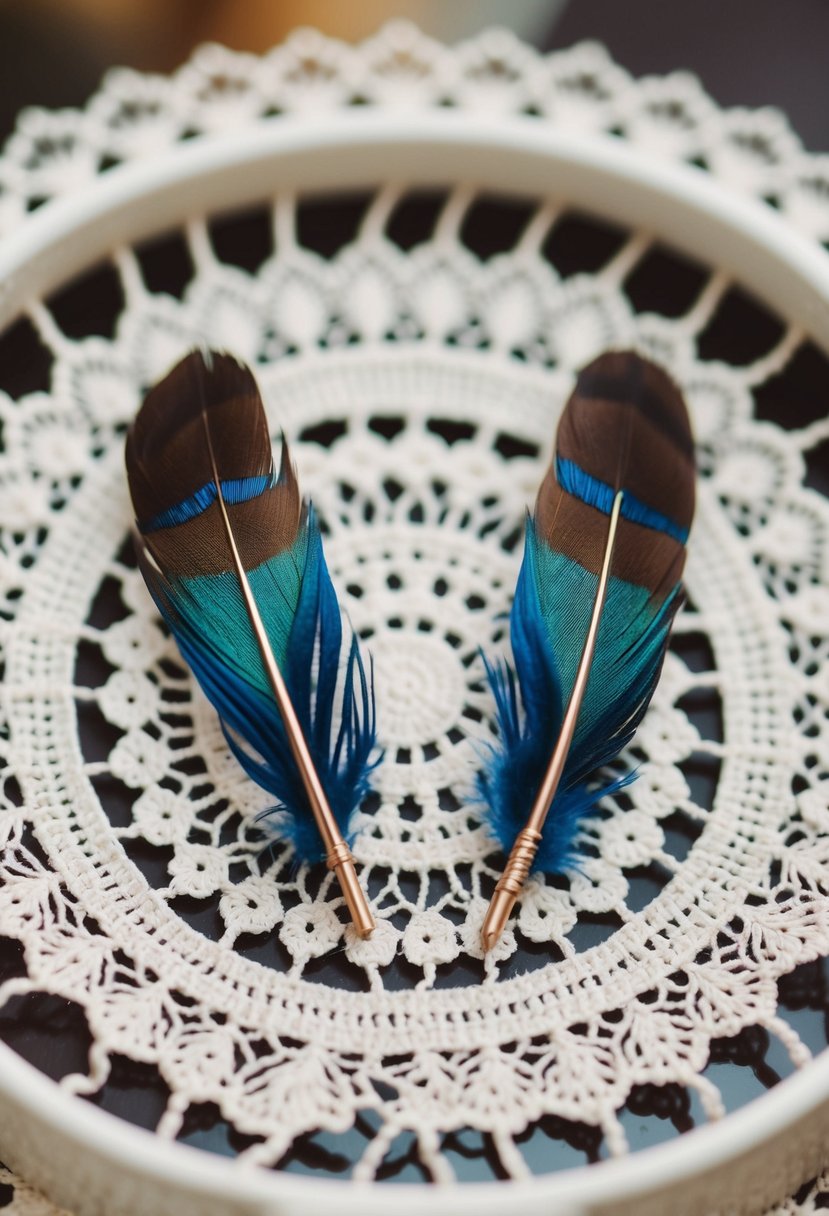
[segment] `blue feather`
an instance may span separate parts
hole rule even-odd
[[[367,676],[356,638],[352,638],[343,657],[343,630],[339,606],[325,560],[319,526],[313,507],[301,512],[296,482],[284,451],[281,476],[274,476],[269,438],[257,394],[253,403],[248,381],[238,388],[239,365],[217,368],[195,368],[199,393],[215,398],[216,428],[224,426],[232,475],[219,474],[222,492],[253,596],[320,781],[344,838],[351,842],[353,814],[369,788],[376,731],[373,679]],[[182,654],[217,712],[231,750],[250,777],[279,801],[271,816],[277,832],[292,844],[297,860],[312,863],[324,857],[325,850],[260,653],[218,508],[216,479],[188,463],[191,418],[186,412],[177,430],[158,411],[158,395],[164,382],[148,398],[128,440],[127,465],[140,528],[139,561],[152,595]],[[253,458],[239,435],[249,426],[255,433]],[[218,391],[211,377],[221,373],[231,377]],[[240,403],[250,414],[242,423],[234,411]],[[160,473],[170,443],[179,444]],[[188,469],[182,494],[179,465]],[[197,440],[204,427],[191,427]]]
[[[499,741],[489,749],[477,782],[489,829],[506,854],[523,827],[547,769],[576,676],[596,596],[607,521],[617,489],[623,489],[620,530],[588,681],[561,780],[546,820],[536,860],[537,868],[554,874],[577,864],[579,825],[596,812],[600,799],[629,785],[635,773],[602,778],[597,774],[631,741],[658,681],[673,619],[683,597],[679,576],[693,503],[693,470],[680,443],[688,422],[676,390],[659,369],[632,355],[605,356],[584,372],[562,418],[557,456],[540,493],[534,518],[528,521],[523,559],[509,619],[513,663],[484,661],[494,699]],[[664,463],[676,449],[677,503],[674,511],[669,477],[652,486],[647,457],[636,444],[651,445]],[[667,422],[659,416],[657,389],[666,399]],[[596,401],[589,397],[590,385],[601,384],[603,399]],[[647,381],[647,412],[640,409],[643,381]],[[589,428],[578,416],[592,411]],[[617,453],[633,452],[626,465]],[[601,376],[594,371],[604,361]]]

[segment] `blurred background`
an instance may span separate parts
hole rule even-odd
[[[31,104],[53,107],[81,105],[96,89],[105,68],[116,64],[165,73],[174,69],[203,41],[217,41],[239,50],[264,52],[298,25],[310,25],[347,40],[362,40],[391,17],[408,17],[434,36],[453,43],[493,23],[507,26],[541,49],[553,49],[587,38],[603,41],[617,61],[637,75],[683,68],[696,72],[715,99],[724,105],[779,105],[811,150],[829,149],[829,0],[695,0],[683,4],[661,0],[395,0],[127,0],[0,0],[0,142],[10,133],[18,110]]]

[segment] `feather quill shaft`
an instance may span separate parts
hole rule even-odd
[[[314,511],[303,512],[285,447],[279,478],[274,477],[270,440],[259,395],[249,371],[225,355],[192,353],[150,393],[131,430],[127,446],[128,477],[139,524],[138,561],[150,589],[181,650],[219,714],[231,749],[251,776],[280,799],[290,835],[303,861],[322,855],[339,880],[357,934],[368,937],[374,925],[342,826],[366,787],[374,738],[373,690],[369,690],[355,638],[351,644],[345,668],[342,721],[334,732],[333,707],[342,637],[339,610],[325,565]],[[338,814],[332,808],[331,793],[337,797]]]
[[[495,942],[536,856],[540,869],[557,873],[575,864],[578,823],[594,812],[601,797],[624,787],[634,776],[630,773],[597,789],[592,775],[626,746],[640,722],[658,680],[672,620],[683,597],[680,580],[694,502],[693,444],[686,409],[678,389],[662,369],[633,352],[622,351],[602,355],[581,372],[559,423],[554,460],[541,487],[532,519],[528,522],[524,557],[509,621],[514,664],[485,662],[496,705],[500,738],[479,778],[479,789],[491,830],[510,857],[485,924],[484,943],[488,950]]]

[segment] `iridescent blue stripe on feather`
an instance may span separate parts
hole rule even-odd
[[[580,500],[610,516],[617,491],[613,487],[589,474],[573,461],[556,457],[556,477],[561,488]],[[687,541],[690,530],[682,527],[673,520],[640,500],[628,490],[624,491],[621,508],[621,516],[630,521],[665,533],[684,545]]]
[[[148,521],[139,523],[140,529],[144,534],[185,523],[207,510],[217,500],[217,490],[215,481],[211,481],[201,487],[185,500],[163,511]],[[258,476],[221,480],[222,494],[227,505],[235,505],[254,499],[275,483],[272,475]]]

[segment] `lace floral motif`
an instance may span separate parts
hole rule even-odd
[[[247,1138],[246,1158],[277,1164],[303,1134],[344,1132],[360,1113],[371,1121],[353,1176],[372,1179],[398,1136],[411,1135],[430,1177],[453,1175],[444,1137],[465,1128],[492,1138],[504,1174],[528,1174],[520,1137],[546,1115],[595,1127],[610,1154],[628,1150],[619,1111],[637,1085],[681,1085],[709,1119],[725,1114],[719,1089],[705,1072],[712,1040],[761,1026],[800,1067],[811,1053],[778,1007],[779,978],[829,951],[826,778],[829,636],[826,503],[803,484],[805,458],[829,437],[825,421],[782,428],[757,418],[756,396],[799,355],[803,337],[785,328],[750,361],[702,358],[699,342],[731,287],[713,272],[678,317],[634,309],[629,277],[655,250],[645,235],[624,232],[598,266],[565,275],[548,251],[570,214],[547,198],[532,200],[513,244],[486,258],[470,249],[465,227],[481,197],[451,183],[429,232],[410,248],[392,234],[406,191],[386,186],[368,199],[353,237],[330,258],[302,244],[302,200],[279,194],[266,214],[277,245],[254,272],[222,260],[210,217],[193,218],[177,237],[193,269],[181,298],[151,290],[142,251],[124,246],[113,257],[121,304],[113,336],[66,337],[51,302],[35,302],[27,315],[51,361],[49,389],[0,397],[5,452],[0,457],[0,630],[6,663],[0,741],[5,800],[0,817],[0,930],[23,944],[26,976],[7,981],[0,996],[52,992],[82,1008],[94,1043],[87,1074],[63,1078],[79,1094],[98,1091],[118,1055],[153,1067],[170,1093],[157,1132],[175,1138],[193,1104],[210,1103]],[[325,551],[353,625],[374,655],[383,761],[354,848],[380,923],[368,942],[353,937],[330,875],[298,870],[256,817],[268,803],[230,757],[215,718],[179,662],[130,558],[122,434],[146,386],[198,342],[226,347],[257,365],[275,435],[283,429],[328,532]],[[689,597],[652,706],[623,764],[639,768],[638,780],[583,830],[583,865],[562,881],[533,879],[496,951],[482,957],[479,925],[500,864],[469,795],[493,719],[478,652],[503,649],[524,513],[537,488],[574,371],[600,349],[633,344],[667,364],[688,395],[703,469],[687,574]],[[829,183],[775,113],[719,112],[687,75],[635,83],[592,44],[544,58],[495,31],[450,53],[399,24],[357,49],[302,33],[260,61],[208,46],[170,80],[114,71],[84,113],[27,111],[0,164],[0,226],[10,232],[34,203],[81,187],[112,162],[149,155],[194,131],[207,133],[274,114],[362,103],[413,108],[468,105],[592,132],[615,130],[663,157],[701,160],[737,190],[768,197],[815,239],[829,239]]]

